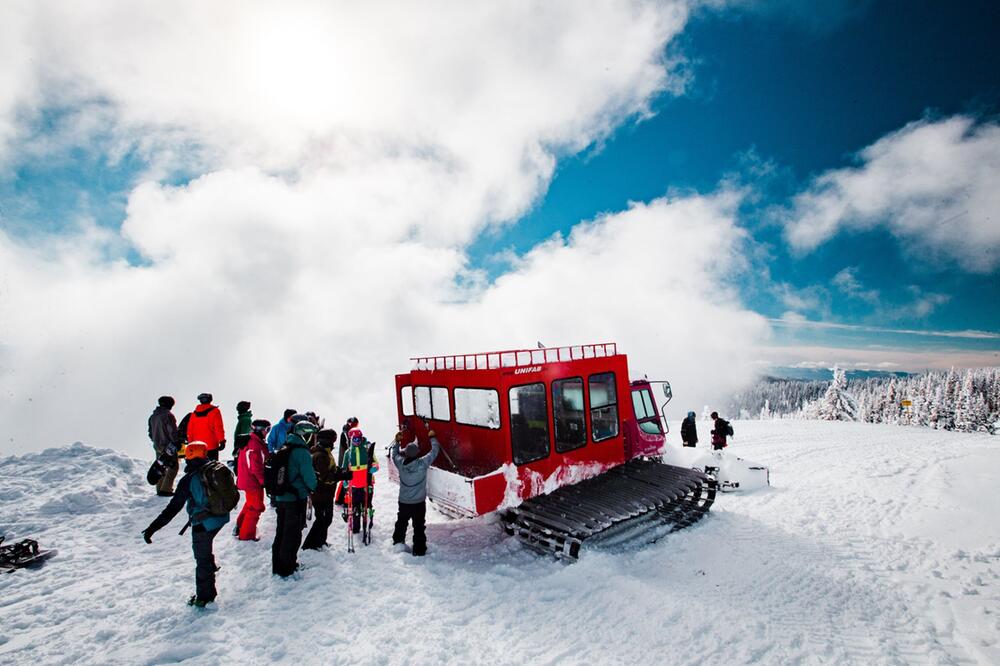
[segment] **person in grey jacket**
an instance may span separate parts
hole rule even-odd
[[[149,418],[148,423],[148,433],[157,457],[163,464],[165,468],[163,475],[156,484],[157,496],[173,496],[174,481],[178,471],[179,465],[177,455],[181,442],[175,417],[171,410],[175,403],[174,397],[168,396],[161,396],[158,400],[158,404]]]
[[[423,556],[426,552],[425,518],[426,514],[426,489],[428,469],[440,451],[440,445],[432,429],[428,434],[431,444],[431,450],[423,456],[419,456],[419,445],[415,442],[410,442],[400,454],[400,444],[402,433],[398,434],[390,450],[390,456],[398,471],[400,487],[398,505],[398,512],[392,539],[394,545],[404,543],[409,521],[413,522],[413,538],[412,555]]]

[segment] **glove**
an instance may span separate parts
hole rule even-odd
[[[427,432],[429,438],[434,438],[437,436],[436,435],[435,431],[431,430],[429,430],[428,433]]]
[[[218,450],[221,451],[225,449],[226,440],[224,439],[219,441],[218,446]]]
[[[149,530],[148,528],[142,532],[143,540],[148,544],[152,544],[152,535],[156,532]]]
[[[401,441],[402,437],[402,433],[400,432],[395,435],[394,440],[397,444],[398,443]]]

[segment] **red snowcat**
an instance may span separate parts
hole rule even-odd
[[[499,511],[504,529],[533,549],[562,558],[577,559],[582,546],[623,547],[651,541],[697,521],[708,511],[717,493],[715,481],[699,471],[664,464],[658,458],[665,448],[665,423],[657,409],[652,385],[661,385],[667,402],[671,396],[669,383],[645,380],[629,381],[627,358],[613,342],[575,346],[413,358],[413,370],[396,376],[397,412],[406,443],[416,440],[424,454],[430,449],[427,430],[435,430],[442,449],[428,473],[428,497],[448,515],[472,517]],[[389,474],[398,481],[393,464]]]

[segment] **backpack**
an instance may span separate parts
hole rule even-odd
[[[208,461],[200,471],[201,480],[206,496],[206,510],[213,515],[226,515],[236,507],[240,497],[233,474],[227,466],[217,461]]]
[[[725,424],[725,428],[727,436],[731,437],[734,436],[734,430],[730,422],[726,420]]]
[[[264,466],[264,484],[266,493],[271,497],[292,492],[293,488],[290,482],[290,472],[289,467],[291,448],[283,445],[276,453],[268,458]]]
[[[187,434],[188,426],[192,413],[188,412],[182,419],[178,427],[178,436],[180,442],[187,442]]]

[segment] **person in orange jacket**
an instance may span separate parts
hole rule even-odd
[[[221,413],[217,406],[211,404],[213,397],[210,393],[202,393],[198,397],[199,404],[190,415],[187,426],[187,442],[201,441],[206,443],[208,460],[218,460],[220,451],[225,448],[225,435],[223,421]]]

